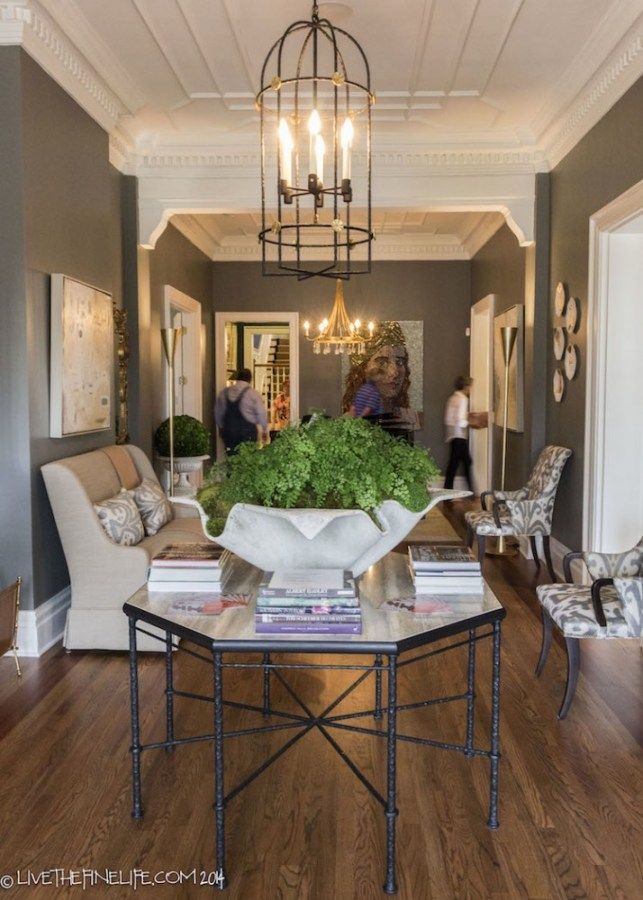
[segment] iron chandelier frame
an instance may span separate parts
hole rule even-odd
[[[255,99],[260,116],[262,224],[258,237],[262,251],[262,275],[293,276],[303,280],[316,276],[347,280],[353,275],[370,273],[372,244],[371,109],[376,97],[371,89],[370,67],[362,47],[352,35],[319,16],[318,4],[314,1],[310,20],[294,21],[269,50],[261,71],[261,85]],[[366,226],[351,223],[351,206],[354,188],[351,173],[353,123],[358,117],[365,128],[365,190]],[[270,138],[268,120],[274,118],[277,167],[276,218],[270,221],[267,184],[267,142]],[[328,94],[320,95],[319,88],[331,91],[332,103],[322,109],[324,123],[331,126],[331,184],[323,184],[324,142],[321,138],[322,118],[319,114],[319,101],[326,103]],[[356,51],[364,70],[363,82],[349,77],[340,44],[344,40],[349,50]],[[288,73],[284,59],[297,38],[301,39],[294,75]],[[320,43],[331,52],[333,72],[320,71]],[[310,152],[308,172],[305,168],[306,125],[302,116],[309,112]],[[307,251],[327,251],[323,260],[305,259]],[[321,149],[321,165],[313,163],[314,140]],[[355,259],[353,251],[358,246],[365,246],[366,258]],[[321,216],[327,202],[331,206],[332,218]],[[293,221],[284,221],[284,213],[291,208]],[[318,123],[315,137],[311,125],[314,115]],[[306,104],[310,91],[301,88],[312,88],[310,111]]]

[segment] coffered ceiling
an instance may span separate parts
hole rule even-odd
[[[408,140],[431,147],[538,147],[546,157],[565,125],[565,115],[606,62],[612,63],[608,79],[621,93],[643,70],[641,39],[642,0],[348,0],[340,2],[321,3],[321,11],[359,38],[369,58],[378,99],[374,110],[375,145]],[[256,140],[257,118],[253,102],[262,62],[272,41],[296,18],[309,16],[310,0],[62,0],[4,0],[0,10],[6,23],[20,8],[39,18],[38,29],[53,27],[69,42],[69,53],[77,53],[109,95],[113,128],[131,151],[163,147],[197,147],[219,142],[246,145]]]
[[[466,258],[480,235],[491,230],[500,211],[523,245],[533,241],[534,173],[552,168],[643,73],[643,0],[327,0],[319,11],[358,38],[369,57],[377,100],[373,113],[374,187],[377,256],[390,259],[406,243],[409,257]],[[140,243],[151,247],[171,216],[215,257],[230,258],[249,242],[258,204],[258,118],[253,101],[267,49],[294,19],[310,17],[311,0],[0,0],[0,44],[21,44],[110,134],[110,160],[124,172],[138,176]],[[443,220],[435,229],[437,213],[465,217]],[[235,215],[225,223],[220,214],[227,211]]]

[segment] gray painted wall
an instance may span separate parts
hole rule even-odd
[[[164,323],[164,289],[167,284],[198,301],[202,308],[202,322],[205,332],[205,352],[203,360],[203,420],[207,427],[213,432],[213,356],[212,261],[170,224],[158,240],[152,251],[139,248],[136,264],[136,290],[130,290],[130,284],[134,279],[131,269],[132,259],[128,258],[125,274],[125,284],[128,291],[126,307],[130,318],[130,331],[133,353],[131,370],[133,374],[132,382],[131,429],[133,440],[151,455],[154,431],[165,416],[164,406],[163,360],[160,330]]]
[[[470,316],[470,264],[466,262],[375,262],[371,276],[352,278],[345,288],[345,297],[350,316],[362,318],[424,320],[424,425],[418,441],[432,449],[438,463],[444,468],[446,459],[442,430],[443,405],[452,388],[453,379],[469,368],[469,345],[465,332]],[[314,278],[309,282],[298,283],[294,278],[262,278],[259,263],[215,263],[213,267],[214,308],[218,311],[299,311],[301,323],[306,317],[314,324],[329,313],[334,298],[334,281]],[[310,406],[322,407],[332,414],[339,414],[342,394],[339,358],[314,355],[310,344],[300,336],[300,413],[305,413]]]
[[[495,315],[499,315],[513,305],[524,303],[525,293],[525,272],[526,252],[519,245],[516,237],[505,223],[496,233],[478,252],[471,262],[471,301],[475,303],[489,294],[496,294]],[[516,433],[509,431],[507,441],[507,454],[506,485],[507,489],[514,489],[524,484],[525,472],[525,433]],[[494,445],[493,486],[500,486],[501,478],[502,428],[494,424]]]
[[[78,437],[55,439],[49,438],[49,385],[50,273],[61,272],[111,293],[119,306],[121,302],[121,245],[120,174],[108,164],[108,135],[24,52],[21,56],[24,195],[27,336],[26,351],[29,373],[29,410],[33,567],[33,592],[25,595],[25,603],[37,606],[69,584],[66,565],[40,471],[43,463],[114,443],[114,430]]]
[[[585,409],[585,369],[587,338],[588,237],[590,216],[643,178],[643,79],[640,79],[559,164],[551,173],[551,268],[549,314],[549,338],[553,327],[553,292],[559,280],[567,284],[570,294],[580,299],[580,328],[574,339],[579,349],[579,370],[573,382],[567,383],[565,398],[559,405],[554,401],[551,386],[555,365],[551,338],[549,339],[547,385],[547,441],[569,447],[574,453],[561,482],[554,536],[573,549],[580,548],[582,537],[583,480]],[[641,390],[640,386],[628,386],[634,391]]]
[[[1,47],[0,52],[0,254],[0,296],[2,304],[2,319],[0,330],[0,586],[9,585],[19,575],[23,575],[25,597],[29,597],[32,589],[31,522],[29,453],[29,399],[28,366],[25,350],[27,337],[27,317],[25,303],[25,277],[23,205],[22,122],[20,103],[21,82],[20,49],[13,47]]]

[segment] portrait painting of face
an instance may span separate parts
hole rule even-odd
[[[408,372],[408,357],[405,347],[399,346],[384,345],[375,351],[368,360],[366,366],[366,377],[377,386],[384,405],[401,405],[401,395]]]
[[[384,321],[377,323],[373,340],[365,345],[364,354],[342,358],[342,374],[344,383],[343,410],[348,410],[359,388],[368,380],[377,386],[386,413],[398,414],[403,410],[414,410],[414,415],[422,411],[423,354],[423,321]]]

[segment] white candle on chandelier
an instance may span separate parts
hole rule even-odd
[[[324,175],[324,163],[325,143],[321,135],[317,134],[315,138],[315,147],[316,167],[315,171],[319,180],[323,185]]]
[[[358,331],[361,327],[361,321],[360,319],[356,319],[354,323],[355,330]]]
[[[307,338],[309,335],[310,324],[308,320],[305,320],[303,324],[305,335]]]
[[[354,132],[352,121],[348,116],[344,122],[341,129],[342,163],[342,179],[351,179],[351,149],[353,140]]]
[[[316,160],[316,137],[320,135],[321,129],[321,120],[319,114],[316,109],[313,109],[308,120],[308,129],[310,137],[309,150],[309,173],[319,175],[315,168]]]
[[[288,186],[292,186],[292,153],[294,145],[291,133],[286,119],[282,118],[279,125],[280,156],[281,164],[281,178],[285,181]]]
[[[374,324],[371,320],[368,324],[368,330],[371,338],[373,336],[374,328]]]

